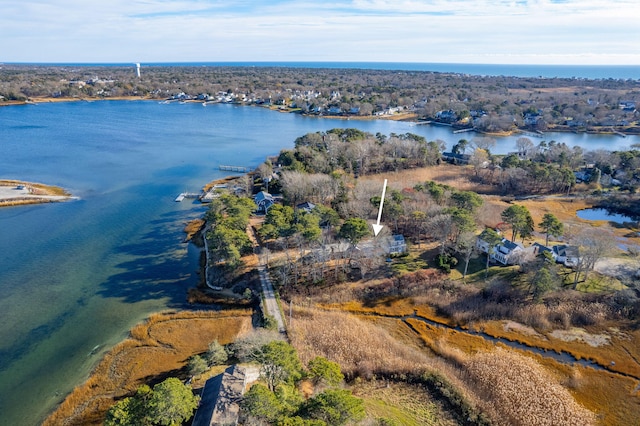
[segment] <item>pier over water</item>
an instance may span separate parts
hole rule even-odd
[[[252,169],[249,167],[239,166],[223,165],[219,165],[219,170],[224,171],[229,171],[242,173],[246,173],[251,171]]]

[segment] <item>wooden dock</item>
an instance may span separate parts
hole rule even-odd
[[[176,197],[175,202],[181,202],[186,198],[195,198],[193,199],[200,197],[201,193],[197,193],[183,192]]]
[[[456,134],[468,132],[473,132],[476,130],[473,128],[463,128],[465,129],[461,129],[455,130],[451,133]]]
[[[242,173],[246,173],[251,171],[251,168],[242,166],[221,165],[219,165],[219,170],[224,171],[229,171]]]

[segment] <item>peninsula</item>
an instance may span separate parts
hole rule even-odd
[[[26,182],[18,180],[0,180],[0,207],[14,206],[18,205],[33,204],[66,201],[73,197],[63,189],[55,186],[51,186],[39,183]]]

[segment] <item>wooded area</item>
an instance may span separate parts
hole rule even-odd
[[[49,66],[4,64],[0,69],[0,104],[44,98],[97,99],[101,98],[138,97],[152,99],[194,100],[212,102],[229,102],[271,106],[315,115],[388,116],[409,113],[420,119],[432,120],[462,128],[472,128],[488,132],[510,131],[516,128],[532,131],[551,130],[639,133],[637,106],[640,101],[640,82],[636,80],[557,78],[526,78],[502,76],[479,76],[450,73],[361,69],[207,66],[143,66],[139,79],[133,66]]]

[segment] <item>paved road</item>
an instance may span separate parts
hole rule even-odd
[[[286,332],[285,323],[279,308],[278,302],[275,296],[275,291],[268,275],[266,267],[262,262],[261,256],[257,255],[259,264],[258,269],[263,295],[263,309],[264,313],[274,318],[277,324],[279,332],[284,334]],[[256,251],[260,249],[253,227],[249,224],[247,227],[247,232],[254,246],[254,250]]]
[[[275,294],[274,290],[267,273],[264,265],[259,265],[258,270],[263,292],[264,312],[274,318],[278,326],[278,330],[281,334],[286,332],[285,325]]]

